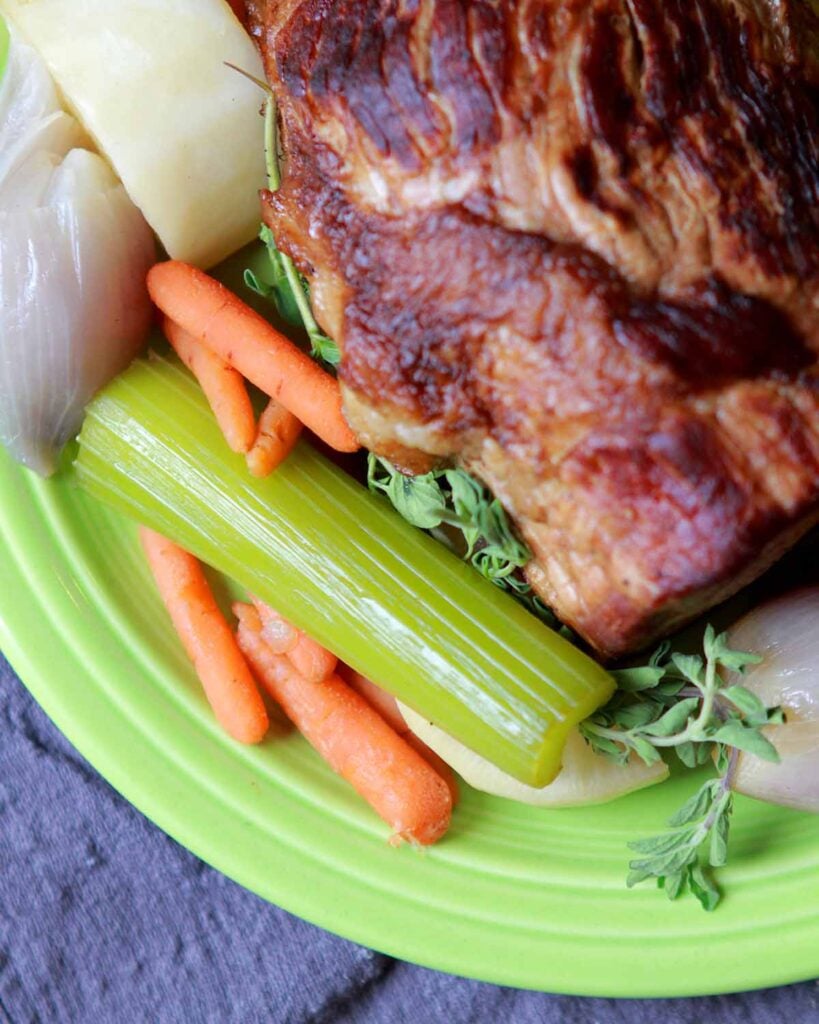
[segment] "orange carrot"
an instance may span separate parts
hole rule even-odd
[[[335,656],[303,632],[290,625],[272,608],[254,597],[253,603],[261,619],[263,636],[267,640],[269,635],[275,632],[278,636],[282,636],[282,627],[294,630],[295,634],[294,642],[283,649],[274,650],[275,653],[285,653],[298,673],[311,682],[321,682],[335,672],[338,662]]]
[[[216,603],[200,564],[193,556],[162,536],[144,527],[140,527],[140,539],[160,593],[187,653],[194,665],[208,700],[219,722],[231,737],[243,743],[257,743],[265,736],[269,722],[267,712],[257,685],[228,624]]]
[[[455,772],[450,765],[408,728],[404,732],[399,734],[412,748],[418,752],[443,780],[449,791],[453,808],[457,805],[460,799],[460,791]]]
[[[220,283],[191,265],[177,261],[168,261],[154,266],[148,273],[148,289],[155,304],[169,317],[201,341],[270,397],[276,399],[331,447],[344,452],[356,451],[360,445],[343,417],[339,383],[292,342]]]
[[[193,372],[206,396],[229,447],[236,452],[250,452],[256,436],[256,426],[252,405],[242,376],[221,358],[166,316],[163,326],[165,335],[184,364]]]
[[[365,676],[346,665],[341,665],[339,669],[339,675],[354,689],[402,736],[409,731],[405,721],[398,708],[395,698]]]
[[[296,417],[274,399],[271,399],[260,416],[256,436],[252,446],[245,456],[250,473],[257,477],[266,477],[289,455],[296,443],[302,430],[302,424]]]
[[[460,794],[454,771],[442,758],[409,729],[399,709],[395,698],[366,677],[346,665],[340,665],[338,674],[370,704],[393,729],[418,751],[446,782],[451,794],[453,806],[457,804]]]
[[[408,840],[423,844],[435,842],[448,830],[453,802],[446,784],[428,763],[399,736],[364,699],[334,674],[321,683],[311,683],[298,674],[286,656],[273,654],[262,639],[260,618],[254,608],[248,605],[236,609],[239,616],[238,642],[259,680],[320,755],[350,784],[393,829],[392,843]]]

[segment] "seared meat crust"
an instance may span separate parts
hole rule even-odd
[[[283,187],[265,198],[265,219],[311,281],[318,319],[341,344],[346,413],[364,443],[413,472],[442,461],[456,461],[483,478],[505,504],[535,554],[529,577],[547,601],[604,655],[617,655],[650,642],[751,580],[819,518],[819,206],[817,18],[807,0],[253,0],[248,8],[280,106],[286,162]]]

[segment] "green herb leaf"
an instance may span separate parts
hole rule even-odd
[[[728,851],[728,841],[730,826],[730,816],[732,808],[732,798],[729,798],[726,810],[716,821],[711,833],[709,852],[709,862],[712,867],[723,867],[727,861]]]
[[[725,776],[729,769],[730,765],[731,755],[729,749],[723,745],[719,744],[716,747],[716,756],[715,761],[716,769],[720,776]]]
[[[781,709],[770,709],[750,690],[729,681],[733,674],[760,660],[754,654],[731,650],[726,634],[719,634],[709,625],[703,636],[704,657],[671,651],[666,643],[658,649],[645,665],[627,668],[616,673],[620,689],[606,706],[581,724],[581,734],[596,752],[622,764],[633,754],[650,764],[655,762],[662,750],[674,750],[683,764],[694,769],[714,759],[720,778],[707,781],[670,820],[668,833],[629,845],[643,857],[630,862],[629,886],[653,877],[672,899],[689,891],[710,911],[719,901],[719,891],[702,866],[706,862],[712,867],[721,867],[727,859],[729,826],[733,805],[730,781],[738,750],[774,761],[779,757],[762,730],[765,726],[782,721]]]
[[[663,759],[658,749],[652,745],[650,741],[638,736],[633,739],[633,750],[644,762],[648,766],[658,763]]]
[[[271,230],[263,224],[259,236],[266,246],[269,259],[267,270],[267,279],[262,279],[251,271],[245,271],[245,283],[258,294],[273,301],[281,317],[289,323],[298,327],[303,326],[302,316],[285,266],[285,256],[277,249]]]
[[[674,748],[678,757],[682,764],[689,768],[693,768],[697,766],[698,762],[697,746],[691,741],[683,741]]]
[[[649,702],[640,703],[636,702],[618,709],[613,714],[611,718],[612,724],[624,730],[631,730],[643,728],[656,721],[663,711],[662,705]],[[648,728],[644,728],[646,733],[651,734]]]
[[[263,224],[259,236],[266,246],[269,259],[269,281],[263,280],[251,271],[246,271],[244,279],[247,286],[261,296],[274,302],[281,317],[293,325],[304,329],[310,342],[311,355],[331,368],[336,368],[340,361],[340,353],[336,342],[321,331],[315,319],[310,304],[308,282],[298,271],[291,257],[280,251],[271,230]],[[268,98],[265,111],[265,151],[269,190],[277,191],[281,183],[279,140],[277,126],[277,114],[273,95]]]
[[[621,692],[630,693],[637,693],[656,688],[665,675],[665,669],[659,666],[650,664],[645,666],[615,670],[612,673]]]
[[[422,529],[433,529],[441,524],[446,508],[445,497],[433,474],[415,477],[406,476],[396,472],[391,479],[386,492],[396,510],[411,524]]]
[[[387,461],[371,453],[368,464],[368,487],[385,494],[403,517],[420,528],[434,530],[446,526],[460,533],[463,543],[462,556],[491,581],[521,599],[532,612],[551,624],[555,621],[552,613],[536,597],[520,571],[532,559],[530,550],[516,535],[502,506],[481,483],[462,469],[447,469],[413,477],[404,475]]]
[[[673,828],[679,827],[702,819],[706,813],[713,796],[712,787],[710,784],[701,787],[680,809],[669,821],[669,826]]]
[[[629,756],[629,752],[620,745],[608,738],[591,735],[587,735],[581,724],[581,732],[594,751],[597,753],[608,757],[616,763],[621,764],[625,764],[628,760]]]
[[[688,884],[691,891],[696,897],[705,911],[710,912],[716,908],[721,898],[720,893],[712,879],[707,876],[700,864],[696,863],[691,866],[688,873]]]
[[[663,888],[669,900],[674,901],[687,889],[688,871],[682,870],[666,876],[660,880]]]
[[[697,656],[680,654],[675,652],[670,658],[674,666],[684,678],[698,686],[703,682],[704,670],[703,658]]]
[[[684,729],[690,717],[694,714],[700,703],[699,698],[692,698],[682,700],[675,704],[656,721],[646,726],[644,730],[645,734],[652,737],[670,737]]]
[[[763,725],[768,723],[768,709],[759,697],[744,687],[737,685],[721,688],[721,696],[735,706],[743,715],[748,724]]]
[[[712,661],[720,663],[725,669],[741,673],[750,665],[758,664],[762,660],[761,656],[754,653],[732,650],[728,645],[728,637],[726,633],[716,634],[710,624],[706,630],[704,638],[704,648],[707,658]]]
[[[754,755],[764,760],[776,763],[780,760],[778,752],[771,742],[756,728],[746,725],[738,719],[731,719],[723,724],[716,732],[714,738],[724,744]]]
[[[705,854],[712,867],[723,866],[727,857],[727,845],[733,802],[733,797],[725,779],[707,781],[683,806],[669,822],[670,833],[630,843],[629,848],[645,856],[631,862],[627,884],[632,885],[655,877],[670,899],[675,899],[687,890],[692,892],[706,910],[714,910],[721,896],[713,881],[704,871],[701,858]]]
[[[630,889],[648,879],[652,877],[649,871],[631,869],[627,875],[626,880],[626,886]]]

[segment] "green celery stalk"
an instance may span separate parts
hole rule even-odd
[[[249,476],[243,458],[229,451],[195,381],[178,363],[156,355],[135,363],[91,403],[80,437],[76,468],[81,484],[92,494],[169,537],[261,597],[345,661],[505,771],[529,785],[546,785],[557,773],[567,732],[609,698],[615,683],[603,668],[547,627],[440,544],[408,524],[391,508],[302,441],[277,472],[262,481]]]

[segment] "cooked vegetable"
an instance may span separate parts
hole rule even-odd
[[[40,58],[13,33],[7,67],[0,86],[0,440],[17,460],[45,475],[53,472],[60,447],[79,429],[84,406],[94,393],[132,359],[146,335],[152,315],[143,277],[155,257],[154,239],[147,225],[101,157],[74,147],[82,138],[77,123],[60,110],[54,87]]]
[[[344,680],[375,708],[378,712],[400,735],[409,731],[407,724],[399,708],[395,697],[360,673],[345,665],[341,665],[338,672]]]
[[[153,266],[148,276],[148,286],[152,299],[166,315],[204,343],[270,397],[276,399],[331,447],[346,452],[356,451],[359,446],[342,413],[340,389],[337,382],[294,344],[219,282],[188,264],[171,261]]]
[[[240,742],[250,744],[259,742],[267,732],[269,720],[261,695],[227,622],[218,607],[199,563],[195,558],[161,535],[143,527],[140,531],[140,539],[162,598],[185,649],[195,668],[217,720],[232,737]]]
[[[756,650],[760,656],[759,663],[751,667],[742,683],[765,706],[781,704],[785,722],[765,729],[765,735],[778,751],[781,760],[775,764],[752,753],[745,753],[739,758],[732,784],[736,791],[771,802],[819,813],[819,628],[819,586],[797,591],[762,605],[743,618],[730,632],[731,644]]]
[[[610,703],[581,725],[581,732],[593,749],[621,764],[635,755],[649,765],[659,763],[661,751],[673,749],[685,766],[692,767],[716,760],[720,778],[708,780],[669,822],[670,832],[628,844],[639,856],[630,862],[629,886],[655,878],[671,900],[688,891],[697,897],[706,911],[714,909],[720,898],[719,890],[705,868],[724,866],[733,802],[731,786],[740,752],[750,753],[770,762],[778,761],[778,753],[762,730],[783,720],[780,708],[768,708],[762,700],[736,680],[748,667],[760,663],[759,655],[730,648],[727,634],[717,635],[710,625],[704,632],[704,657],[669,652],[668,643],[661,647],[647,665],[615,673],[620,687]]]
[[[534,787],[523,784],[453,738],[413,710],[399,703],[399,708],[412,732],[454,769],[473,788],[501,797],[537,806],[555,808],[603,803],[665,780],[670,772],[662,760],[649,766],[633,756],[624,764],[617,764],[593,751],[576,730],[569,734],[564,750],[561,770],[554,780],[544,787]]]
[[[241,375],[221,358],[179,326],[165,317],[163,328],[164,333],[179,357],[197,379],[209,403],[227,443],[232,450],[238,453],[250,452],[257,442],[257,429],[252,406],[244,380]]]
[[[403,740],[410,746],[432,767],[445,783],[449,791],[453,809],[458,804],[460,797],[460,791],[455,774],[451,767],[426,744],[407,727],[402,730],[396,730]]]
[[[285,653],[298,673],[310,682],[321,682],[329,677],[337,670],[338,658],[302,631],[297,629],[294,642],[288,645],[285,651],[277,650],[283,632],[282,627],[294,629],[273,608],[255,598],[253,603],[260,618],[263,638],[274,653]]]
[[[170,537],[265,600],[336,655],[512,775],[532,785],[545,785],[559,770],[562,748],[569,731],[611,695],[615,684],[607,672],[433,540],[405,522],[391,509],[302,441],[273,475],[261,481],[250,478],[242,462],[227,451],[196,382],[180,365],[159,357],[137,362],[90,405],[81,436],[77,469],[80,482],[93,494]]]
[[[0,184],[2,188],[3,208],[8,210],[40,204],[56,165],[71,149],[83,145],[85,140],[78,122],[61,108],[56,89],[45,65],[37,54],[16,32],[12,34],[0,18]]]
[[[222,0],[115,0],[0,0],[0,6],[42,55],[68,103],[108,159],[171,256],[205,266],[213,265],[253,238],[259,226],[258,189],[265,183],[258,87],[226,66],[228,61],[262,78],[262,67],[255,45]]]
[[[453,807],[457,804],[460,796],[459,789],[454,773],[449,764],[445,761],[409,728],[394,697],[359,673],[342,664],[339,669],[340,677],[367,701],[391,727],[423,757],[441,776],[448,786],[452,799]]]
[[[338,774],[348,782],[393,829],[392,842],[410,841],[428,845],[441,838],[449,826],[452,804],[448,787],[434,769],[393,730],[370,705],[335,674],[319,683],[308,681],[296,671],[286,656],[273,654],[263,641],[258,613],[249,604],[234,608],[240,620],[238,642],[258,678],[307,740]]]
[[[290,454],[302,431],[302,423],[290,412],[274,399],[270,399],[260,417],[255,439],[246,459],[249,470],[254,476],[263,477],[268,475]]]

